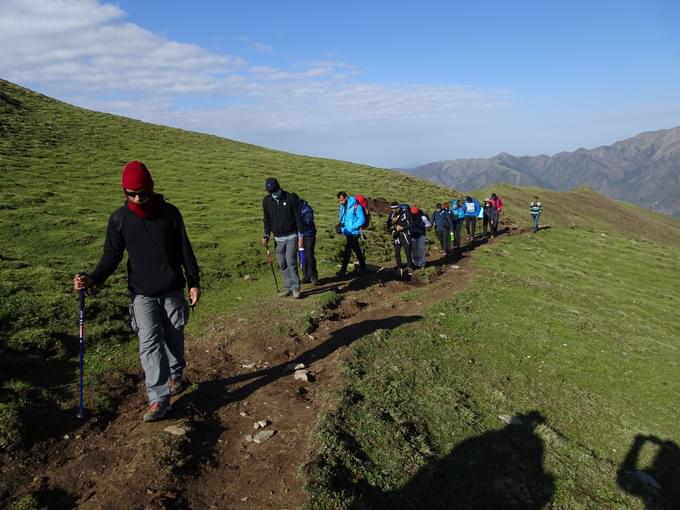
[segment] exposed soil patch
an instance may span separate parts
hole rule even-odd
[[[467,253],[462,256],[430,261],[435,268],[426,273],[416,273],[410,282],[398,281],[390,268],[353,278],[324,281],[321,288],[306,289],[310,294],[332,289],[343,298],[338,304],[321,310],[305,331],[291,331],[272,336],[272,326],[255,311],[247,317],[230,317],[215,323],[204,338],[187,338],[188,379],[194,383],[185,393],[173,399],[173,409],[166,420],[146,425],[140,419],[147,404],[142,379],[137,373],[115,384],[119,406],[114,416],[92,416],[77,430],[34,446],[30,451],[3,456],[0,470],[3,480],[1,496],[11,501],[27,494],[50,508],[248,508],[300,508],[306,499],[299,467],[309,459],[311,432],[320,415],[334,407],[333,391],[341,386],[340,363],[351,353],[347,348],[378,329],[391,329],[405,323],[418,321],[426,307],[465,288],[470,272]],[[251,439],[259,431],[274,431],[274,435],[259,444]],[[281,300],[283,309],[268,312],[270,318],[301,301]],[[298,378],[295,366],[303,363],[307,378]],[[405,301],[400,295],[416,288],[418,292]],[[256,430],[253,425],[261,420],[267,425]],[[173,432],[164,431],[173,425]]]

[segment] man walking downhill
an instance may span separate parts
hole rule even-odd
[[[452,218],[449,212],[442,208],[442,203],[436,203],[435,210],[432,215],[431,223],[434,225],[436,233],[440,243],[440,254],[444,255],[448,255],[450,251],[450,242],[451,232],[453,228]]]
[[[413,205],[410,210],[412,221],[410,229],[412,242],[412,249],[411,256],[414,264],[417,268],[422,269],[426,266],[426,257],[425,253],[426,235],[427,230],[431,225],[426,214],[415,205]]]
[[[474,239],[476,232],[476,228],[477,218],[481,210],[481,206],[478,200],[474,199],[470,196],[466,196],[464,204],[465,210],[465,225],[466,231],[468,235],[468,240],[471,241]]]
[[[342,276],[346,274],[347,268],[353,250],[359,263],[359,270],[364,273],[367,269],[366,262],[360,244],[361,229],[364,225],[366,221],[366,217],[364,209],[354,196],[348,197],[347,192],[341,191],[336,194],[339,202],[339,222],[336,228],[337,232],[345,235],[346,239],[341,268],[336,274],[336,276]]]
[[[276,178],[270,177],[265,181],[265,189],[269,194],[263,198],[263,215],[264,233],[262,241],[263,245],[267,248],[271,232],[274,236],[276,256],[284,277],[284,288],[278,293],[282,298],[292,294],[295,299],[300,298],[300,284],[297,272],[297,250],[303,247],[303,224],[300,211],[299,199],[296,194],[284,191],[280,186]]]
[[[387,230],[391,233],[394,246],[396,266],[396,270],[403,279],[404,273],[404,269],[401,257],[401,249],[403,248],[406,256],[407,262],[406,268],[409,275],[413,273],[412,248],[411,249],[412,242],[410,229],[412,222],[412,217],[408,205],[401,206],[396,202],[391,203],[391,211],[386,223]]]
[[[319,285],[316,259],[315,256],[315,249],[316,235],[317,231],[314,220],[314,213],[309,203],[305,200],[300,199],[300,212],[303,225],[303,235],[304,255],[302,264],[303,276],[303,283],[312,283],[312,285]]]
[[[495,237],[497,235],[498,227],[503,210],[504,206],[504,203],[501,197],[497,196],[497,193],[491,193],[490,201],[494,209],[494,220],[492,224],[491,233],[492,237]]]
[[[534,194],[532,202],[531,201],[529,210],[532,220],[532,225],[534,234],[540,229],[539,224],[540,216],[543,211],[543,207],[536,194],[535,196]]]
[[[483,215],[483,223],[482,234],[484,238],[488,237],[490,234],[493,235],[493,226],[495,215],[495,211],[491,202],[490,199],[485,199],[482,207]]]
[[[453,218],[453,222],[454,226],[453,228],[454,238],[454,248],[460,252],[461,244],[462,229],[465,217],[465,211],[464,200],[461,199],[456,201],[452,199],[452,203],[455,202],[455,206],[451,210]]]
[[[132,161],[124,167],[122,175],[122,189],[126,197],[126,203],[112,214],[109,219],[103,254],[97,266],[90,274],[80,273],[74,277],[74,287],[78,290],[103,283],[115,270],[127,251],[128,286],[132,297],[130,311],[132,327],[139,336],[141,363],[144,371],[149,407],[143,418],[145,422],[160,420],[170,408],[170,397],[183,391],[187,385],[182,376],[186,364],[184,356],[184,329],[189,317],[189,307],[182,291],[188,285],[191,307],[200,300],[199,269],[179,210],[153,191],[154,183],[146,166],[138,161]]]

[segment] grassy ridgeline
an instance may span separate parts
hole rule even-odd
[[[624,489],[627,470],[646,468],[666,490],[666,509],[680,506],[677,480],[680,473],[678,418],[680,327],[677,321],[680,280],[680,222],[606,199],[588,190],[552,194],[538,190],[545,205],[544,222],[552,227],[534,234],[507,237],[474,252],[475,281],[467,291],[430,309],[424,320],[389,331],[379,331],[356,348],[353,360],[347,365],[347,384],[338,410],[327,416],[318,429],[318,455],[306,468],[312,508],[543,508],[550,501],[554,508],[646,508],[663,507],[650,491],[641,487]],[[528,225],[529,191],[501,185],[495,189],[507,200],[508,215]],[[623,464],[637,436],[643,443],[637,466]],[[521,417],[522,426],[507,425],[498,418],[502,415]]]
[[[297,192],[314,206],[319,230],[317,243],[322,275],[334,270],[342,240],[335,232],[338,190],[425,204],[447,196],[441,187],[395,172],[331,160],[297,156],[215,137],[159,126],[73,107],[0,80],[0,158],[3,170],[3,186],[0,192],[0,333],[0,382],[4,394],[0,402],[0,448],[21,442],[21,433],[64,402],[72,402],[77,370],[77,300],[70,287],[73,273],[93,268],[101,254],[108,215],[125,201],[119,184],[123,164],[136,158],[146,163],[152,173],[157,190],[181,210],[202,271],[203,303],[189,329],[195,335],[216,316],[236,306],[249,306],[245,301],[237,304],[231,290],[245,274],[259,275],[268,270],[261,245],[263,189],[265,178],[276,175],[284,188]],[[124,261],[98,298],[87,300],[88,374],[110,373],[135,362],[135,346],[127,326],[127,301]],[[368,244],[368,262],[386,259],[390,251],[377,214]]]

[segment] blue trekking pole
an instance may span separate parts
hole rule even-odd
[[[85,289],[80,289],[79,294],[79,369],[79,408],[77,417],[81,419],[84,417],[84,329],[85,293],[86,293]]]

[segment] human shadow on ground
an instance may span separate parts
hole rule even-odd
[[[199,383],[197,390],[182,396],[173,404],[173,415],[193,415],[200,416],[200,420],[194,424],[192,435],[192,457],[187,466],[188,470],[195,469],[199,465],[212,457],[217,441],[225,430],[216,414],[225,405],[245,400],[256,391],[284,377],[292,377],[296,365],[302,363],[308,368],[313,368],[314,363],[325,358],[340,348],[348,346],[358,339],[380,330],[392,330],[402,325],[418,321],[423,317],[417,315],[388,317],[384,319],[366,320],[348,325],[332,332],[328,339],[287,362],[265,369]],[[234,388],[238,383],[247,383]]]
[[[668,440],[662,440],[655,436],[638,434],[635,438],[627,455],[617,473],[617,481],[620,487],[628,493],[641,499],[646,506],[646,510],[667,510],[680,508],[680,448],[675,442]],[[645,445],[654,450],[653,459],[648,467],[639,466]]]
[[[490,431],[462,442],[444,457],[426,465],[402,488],[391,491],[382,491],[370,486],[365,481],[358,489],[361,495],[351,510],[382,509],[388,508],[392,510],[447,509],[465,510],[478,509],[538,510],[546,507],[552,500],[555,489],[555,480],[552,474],[544,470],[544,444],[534,428],[545,421],[543,416],[536,410],[520,416],[521,424],[508,425],[500,430]]]

